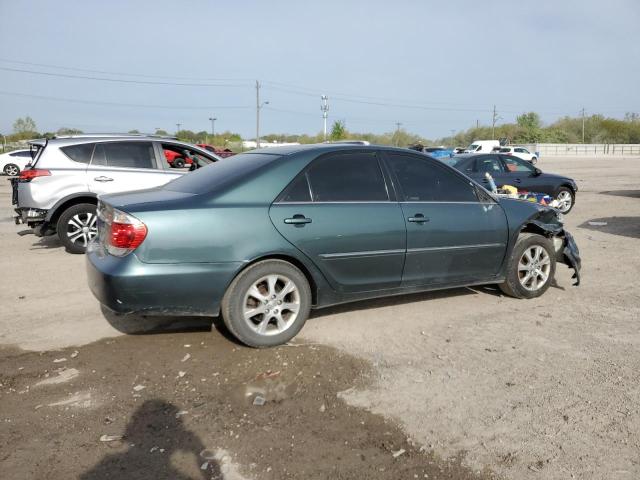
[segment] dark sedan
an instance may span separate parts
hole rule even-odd
[[[155,189],[101,196],[98,211],[98,243],[92,243],[87,256],[88,280],[94,294],[107,308],[121,313],[138,312],[172,315],[221,315],[229,330],[245,344],[257,347],[276,345],[288,341],[300,331],[311,309],[352,301],[418,291],[495,283],[507,294],[521,299],[541,296],[553,281],[557,260],[573,267],[578,278],[580,260],[577,248],[555,210],[525,201],[496,198],[456,170],[421,153],[395,148],[330,144],[258,150],[222,160]]]
[[[576,199],[577,185],[575,181],[569,178],[554,174],[544,173],[529,162],[510,155],[496,154],[471,154],[469,155],[458,155],[446,161],[447,163],[483,185],[489,185],[484,173],[489,173],[494,179],[497,186],[508,185],[514,186],[520,190],[525,190],[538,193],[544,193],[559,201],[558,210],[563,213],[567,213],[573,208]]]

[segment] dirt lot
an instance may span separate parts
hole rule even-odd
[[[0,260],[0,345],[0,470],[9,478],[432,478],[566,479],[571,478],[637,479],[640,475],[640,282],[640,159],[566,159],[542,159],[540,169],[571,175],[580,186],[577,206],[567,217],[568,228],[576,237],[583,259],[583,284],[572,288],[568,269],[559,267],[558,286],[534,301],[518,301],[500,295],[493,289],[462,289],[359,303],[316,312],[297,341],[305,345],[257,352],[237,345],[207,321],[192,319],[137,319],[134,325],[101,312],[85,285],[83,257],[65,254],[54,240],[17,234],[25,229],[10,222],[8,181],[0,180],[0,237],[4,255]],[[101,435],[124,435],[123,439],[101,442]],[[254,406],[257,395],[267,403]],[[139,333],[124,336],[120,330]]]

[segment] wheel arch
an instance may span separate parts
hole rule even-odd
[[[51,225],[55,225],[57,222],[61,214],[68,208],[74,205],[82,203],[89,203],[97,205],[97,196],[95,193],[87,192],[83,192],[67,196],[57,202],[49,211],[45,220]]]
[[[238,270],[229,283],[228,287],[235,278],[242,272],[251,266],[259,262],[269,260],[280,260],[285,261],[293,265],[301,271],[308,281],[312,296],[312,305],[314,306],[318,305],[318,301],[319,291],[318,284],[311,269],[304,262],[292,255],[281,253],[273,253],[257,257],[246,263],[242,268]]]

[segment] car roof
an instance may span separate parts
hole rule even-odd
[[[315,151],[320,152],[347,151],[377,150],[392,151],[406,153],[420,153],[410,149],[390,146],[376,145],[345,144],[333,143],[326,144],[324,143],[319,143],[317,144],[307,144],[265,148],[252,150],[244,153],[249,154],[257,153],[273,155],[277,156],[290,155],[303,152]]]

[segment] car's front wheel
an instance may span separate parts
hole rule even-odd
[[[504,293],[512,297],[530,299],[542,295],[549,287],[554,278],[556,266],[555,252],[551,241],[547,238],[538,234],[524,233],[519,236],[508,263],[505,281],[498,286]]]
[[[175,159],[172,165],[175,168],[182,168],[185,166],[185,162],[183,159],[179,158],[178,158],[176,159]]]
[[[255,263],[240,273],[233,281],[227,290],[222,301],[222,316],[226,326],[233,335],[244,344],[253,347],[269,347],[286,343],[300,331],[307,319],[311,305],[311,290],[305,275],[295,266],[285,261],[273,259]]]
[[[20,172],[20,170],[18,166],[14,164],[6,164],[3,170],[6,175],[11,176],[17,176]]]
[[[569,188],[565,187],[561,187],[556,195],[556,199],[559,205],[557,207],[560,212],[564,214],[568,213],[573,208],[575,201],[575,195],[573,191]]]
[[[69,253],[80,254],[85,253],[89,242],[97,236],[97,223],[96,204],[81,203],[72,206],[66,209],[61,215],[57,223],[57,234],[61,242]]]
[[[537,159],[535,156],[531,158],[531,164],[534,165],[537,163]]]

